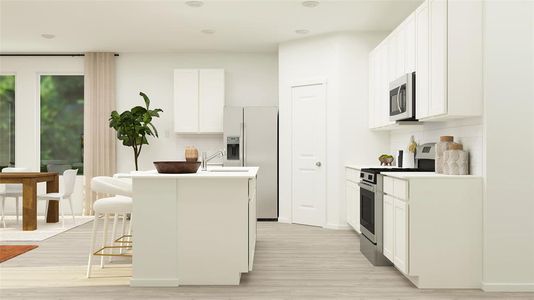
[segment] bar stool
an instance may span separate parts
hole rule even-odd
[[[91,184],[92,190],[99,193],[113,194],[117,196],[102,198],[94,202],[93,208],[95,212],[95,216],[91,238],[91,244],[89,254],[87,272],[87,278],[91,276],[92,260],[93,255],[101,256],[101,260],[100,264],[103,269],[104,266],[104,257],[121,256],[132,256],[128,253],[124,253],[124,250],[131,250],[131,229],[132,219],[131,217],[127,235],[126,232],[126,221],[127,215],[132,213],[132,206],[133,202],[131,197],[132,193],[132,187],[130,182],[112,177],[99,176],[92,179]],[[104,219],[104,224],[102,245],[96,250],[96,233],[98,225],[98,221],[101,215]],[[122,214],[122,233],[120,238],[114,240],[115,236],[118,218]],[[111,239],[108,241],[108,223],[110,215],[114,217]],[[112,253],[114,249],[121,249],[119,254]],[[111,245],[114,243],[119,243],[119,246]],[[107,250],[111,250],[111,253],[107,253]]]

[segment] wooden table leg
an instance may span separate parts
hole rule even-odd
[[[23,231],[32,231],[37,229],[37,181],[33,179],[24,179],[23,182]]]
[[[56,200],[50,200],[48,205],[48,209],[46,218],[46,222],[49,223],[57,223],[59,220],[59,202]],[[47,187],[46,185],[47,193],[54,193],[59,192],[59,177],[60,176],[56,175],[53,181],[47,181]]]

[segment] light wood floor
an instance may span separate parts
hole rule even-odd
[[[487,293],[477,290],[419,290],[392,267],[373,267],[359,251],[359,236],[352,231],[323,229],[314,227],[267,222],[258,224],[258,238],[253,272],[243,275],[240,286],[230,287],[204,286],[186,286],[174,288],[132,288],[127,285],[131,271],[127,261],[119,262],[111,267],[103,269],[95,268],[97,278],[85,279],[84,274],[91,227],[91,222],[40,243],[37,249],[0,264],[0,299],[7,299],[192,299],[534,299],[534,294],[520,293]]]

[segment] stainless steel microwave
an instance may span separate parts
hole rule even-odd
[[[416,74],[414,72],[406,74],[394,81],[390,83],[389,106],[389,113],[390,121],[415,120],[415,86],[416,82],[415,78]]]

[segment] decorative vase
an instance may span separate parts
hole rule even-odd
[[[189,146],[187,146],[185,150],[185,160],[188,162],[197,162],[198,160],[198,152],[197,148]]]
[[[412,168],[416,167],[415,160],[415,156],[417,149],[417,144],[413,135],[410,137],[410,141],[407,147],[406,151],[404,151],[404,153],[403,166],[407,168]]]
[[[441,136],[440,138],[440,142],[436,144],[436,149],[435,168],[435,172],[438,173],[443,174],[443,163],[444,165],[443,154],[444,152],[449,149],[449,147],[453,142],[453,136]]]
[[[443,174],[450,175],[469,175],[469,163],[468,159],[469,157],[468,152],[463,150],[462,144],[457,143],[453,143],[449,145],[449,150],[444,151],[443,156]]]

